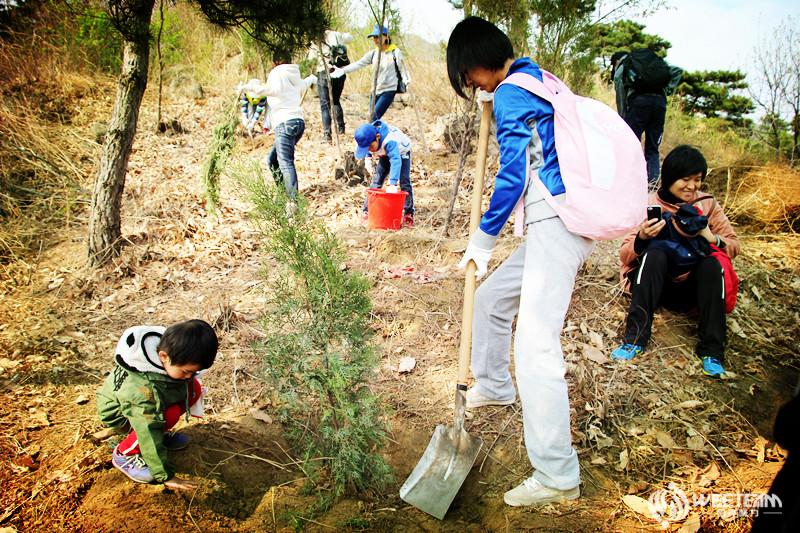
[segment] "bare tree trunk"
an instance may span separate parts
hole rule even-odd
[[[105,139],[98,172],[95,179],[92,196],[92,204],[89,225],[88,256],[91,266],[100,266],[118,252],[121,234],[120,210],[128,161],[136,130],[140,105],[147,82],[149,54],[149,32],[136,32],[137,37],[133,40],[124,40],[123,64],[117,88],[116,100],[107,134]],[[148,27],[155,0],[142,0],[141,9],[136,11],[138,18],[136,23]]]
[[[468,101],[465,105],[462,115],[459,116],[459,121],[463,126],[461,131],[462,135],[459,150],[459,157],[457,170],[454,178],[448,210],[443,227],[442,236],[447,238],[450,222],[452,218],[454,207],[467,158],[471,150],[471,142],[475,133],[474,120],[475,106],[473,101]]]
[[[383,49],[383,27],[385,23],[386,15],[386,6],[387,0],[383,0],[380,20],[377,19],[377,15],[373,9],[373,14],[376,20],[378,27],[378,34],[379,43],[377,47],[377,52],[378,56],[374,71],[369,109],[369,115],[366,122],[372,122],[372,117],[374,114],[374,110],[376,103],[376,97],[377,83]]]
[[[158,72],[158,85],[157,108],[157,112],[156,131],[160,131],[162,120],[162,100],[163,78],[163,61],[161,49],[161,39],[164,23],[164,11],[163,0],[159,0],[159,7],[160,23],[156,41],[157,50]]]

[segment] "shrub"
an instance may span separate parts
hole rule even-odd
[[[224,105],[214,130],[212,140],[209,146],[208,154],[201,170],[201,178],[209,211],[214,211],[218,205],[220,189],[219,180],[220,175],[235,144],[235,133],[238,120],[238,113],[239,105],[238,95]]]
[[[297,212],[290,218],[286,213],[287,198],[283,188],[266,182],[259,166],[255,165],[250,169],[241,169],[235,172],[255,207],[251,216],[265,237],[266,245],[278,266],[277,276],[270,278],[268,308],[262,322],[268,337],[255,347],[264,360],[265,370],[277,393],[281,420],[291,443],[299,450],[304,462],[303,470],[318,488],[325,477],[330,490],[329,496],[322,501],[329,502],[345,493],[356,494],[382,489],[391,477],[390,468],[378,452],[384,446],[385,430],[378,398],[367,385],[377,365],[374,348],[371,344],[369,282],[362,274],[347,271],[340,243],[318,219],[307,214],[305,199],[298,197]]]

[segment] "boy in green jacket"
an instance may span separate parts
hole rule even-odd
[[[202,320],[188,320],[166,328],[158,326],[136,326],[125,330],[117,345],[115,359],[117,364],[97,394],[97,407],[100,420],[107,426],[130,429],[128,436],[114,448],[111,464],[134,481],[142,483],[157,482],[174,489],[191,489],[197,487],[194,483],[176,478],[167,460],[167,450],[184,449],[188,444],[188,437],[179,433],[168,433],[184,413],[202,416],[202,387],[195,375],[213,364],[218,348],[218,339],[212,327]]]

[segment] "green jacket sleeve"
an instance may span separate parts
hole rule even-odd
[[[164,430],[165,423],[163,415],[164,409],[160,396],[148,384],[140,383],[133,386],[127,401],[123,407],[123,414],[127,418],[136,434],[141,454],[156,482],[163,482],[171,478],[174,473],[168,464],[167,451],[163,444]]]
[[[684,71],[680,68],[676,66],[669,65],[670,73],[670,79],[665,89],[665,95],[669,95],[673,94],[681,80]]]

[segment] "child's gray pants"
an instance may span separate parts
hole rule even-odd
[[[530,461],[535,469],[534,477],[544,485],[563,490],[574,488],[580,483],[578,457],[572,446],[568,395],[560,336],[571,297],[577,272],[593,248],[594,242],[569,232],[557,216],[527,225],[526,241],[478,287],[473,322],[472,368],[480,394],[495,399],[508,399],[516,396],[509,369],[513,318],[518,314],[514,351],[516,377],[522,405],[525,442]]]

